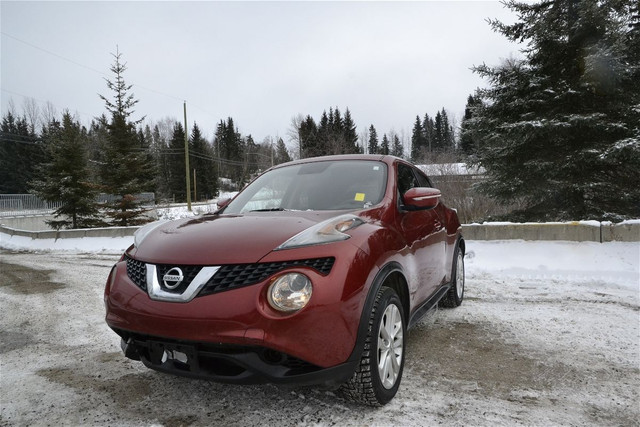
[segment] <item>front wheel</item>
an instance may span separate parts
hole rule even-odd
[[[458,245],[455,252],[454,261],[452,280],[452,286],[440,302],[441,307],[454,308],[461,305],[464,295],[465,279],[464,254],[460,245]]]
[[[347,399],[373,406],[381,406],[390,401],[396,394],[401,380],[404,363],[406,323],[404,313],[401,302],[397,294],[392,288],[382,287],[379,291],[369,321],[368,332],[359,365],[353,375],[340,389],[341,394]]]

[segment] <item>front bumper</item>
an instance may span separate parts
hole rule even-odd
[[[129,356],[136,354],[149,368],[181,375],[209,378],[218,381],[242,383],[266,382],[326,383],[331,376],[341,379],[354,371],[350,359],[354,352],[367,278],[373,267],[362,261],[367,258],[352,245],[354,252],[338,259],[328,276],[311,269],[295,267],[281,272],[302,272],[313,281],[313,298],[304,309],[293,314],[283,314],[272,309],[267,301],[267,291],[271,278],[250,286],[198,297],[186,303],[154,301],[127,276],[125,262],[118,263],[113,270],[105,293],[106,321],[124,340]],[[173,351],[189,354],[172,348],[176,345],[191,347],[193,362],[186,365],[176,358],[162,358],[163,354],[171,355]],[[229,367],[229,371],[217,372],[215,364]],[[342,259],[357,259],[357,263],[340,261]]]
[[[164,373],[225,383],[244,384],[258,384],[265,383],[307,385],[322,385],[333,387],[340,385],[352,375],[356,366],[356,362],[349,362],[329,368],[321,368],[286,354],[265,347],[199,343],[174,340],[128,333],[124,331],[115,330],[121,337],[121,347],[125,355],[134,360],[140,360],[147,367]]]

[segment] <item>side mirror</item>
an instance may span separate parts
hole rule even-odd
[[[441,194],[440,190],[432,188],[422,187],[415,187],[408,190],[404,195],[404,201],[405,207],[409,210],[415,210],[430,209],[435,207],[438,205]]]
[[[218,199],[217,204],[217,210],[220,210],[224,208],[229,204],[232,199],[227,197],[223,198]]]

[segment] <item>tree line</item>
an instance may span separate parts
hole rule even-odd
[[[633,0],[553,0],[531,4],[508,0],[505,4],[519,16],[513,25],[490,20],[491,27],[515,43],[522,43],[521,57],[506,59],[496,66],[478,65],[473,70],[487,80],[487,86],[469,95],[459,129],[444,109],[415,117],[410,141],[392,131],[380,135],[372,123],[359,134],[349,108],[329,107],[316,120],[310,115],[293,117],[288,135],[295,148],[289,152],[283,139],[268,137],[257,143],[251,135],[242,135],[232,117],[219,121],[212,141],[205,139],[197,123],[190,125],[187,137],[196,199],[211,199],[221,190],[238,189],[258,173],[271,166],[297,158],[350,153],[389,154],[419,162],[432,161],[438,153],[453,153],[458,159],[483,168],[485,178],[474,186],[473,191],[491,198],[497,204],[516,208],[502,219],[517,220],[623,219],[640,217],[640,57],[639,14]],[[38,132],[33,105],[27,104],[22,117],[10,110],[3,116],[0,131],[0,193],[35,192],[45,199],[70,201],[60,211],[59,227],[87,226],[104,221],[91,205],[98,192],[113,196],[98,208],[108,214],[110,224],[129,225],[142,221],[142,210],[134,195],[147,191],[155,193],[159,199],[180,201],[186,199],[184,141],[186,132],[182,123],[170,118],[142,126],[142,119],[133,119],[135,100],[123,78],[125,67],[118,52],[111,68],[113,79],[106,82],[112,96],[102,96],[107,112],[86,127],[67,112],[57,118],[46,105],[46,119]]]

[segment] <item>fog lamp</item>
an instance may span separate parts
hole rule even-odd
[[[274,279],[271,284],[268,291],[268,299],[269,303],[274,309],[284,312],[291,312],[301,310],[309,301],[312,294],[312,285],[310,279],[305,275],[298,273],[288,273]]]

